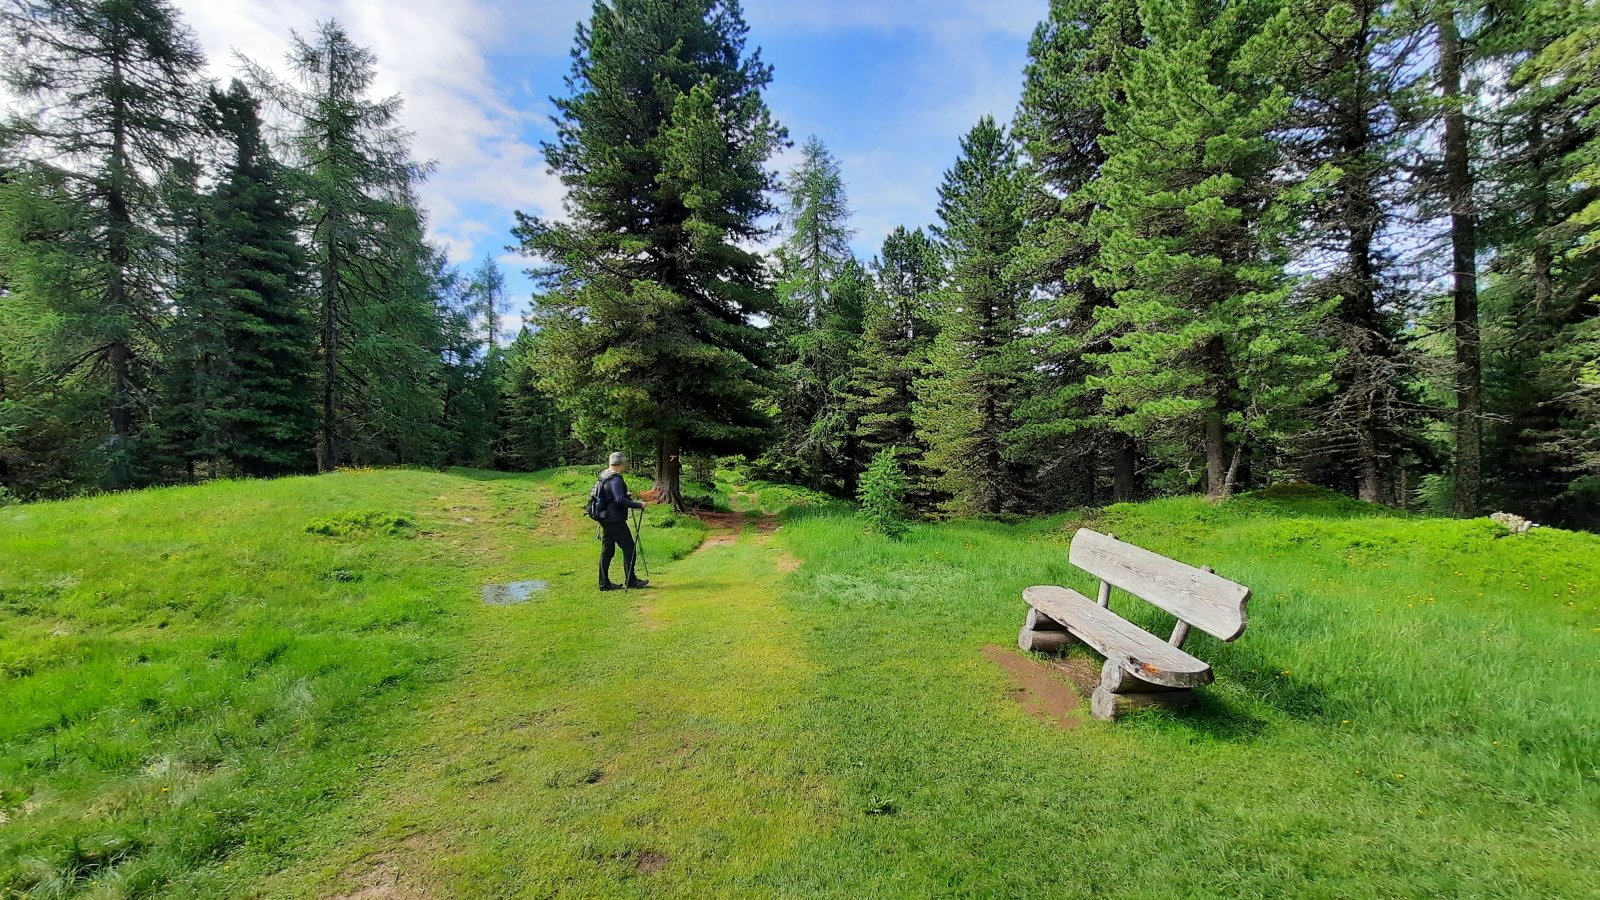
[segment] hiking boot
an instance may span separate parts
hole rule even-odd
[[[642,579],[636,579],[633,581],[628,583],[627,586],[630,589],[637,589],[649,587],[649,581]]]
[[[603,592],[622,589],[622,585],[611,583],[607,583],[599,585],[599,590]]]

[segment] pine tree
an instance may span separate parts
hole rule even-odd
[[[1099,285],[1115,292],[1113,303],[1096,310],[1097,327],[1110,333],[1111,349],[1094,357],[1107,372],[1092,379],[1128,434],[1150,436],[1181,473],[1188,465],[1189,449],[1198,443],[1203,455],[1207,494],[1220,499],[1231,495],[1250,441],[1270,445],[1293,425],[1306,404],[1327,384],[1328,356],[1309,333],[1322,310],[1297,300],[1284,273],[1283,213],[1270,176],[1277,161],[1268,134],[1285,112],[1282,97],[1238,76],[1234,63],[1241,46],[1259,25],[1265,4],[1217,4],[1192,0],[1148,0],[1140,6],[1150,45],[1132,55],[1123,80],[1124,100],[1108,105],[1109,134],[1100,141],[1108,154],[1094,188],[1097,207],[1090,220],[1098,247]]]
[[[1041,372],[1037,385],[1019,405],[1017,439],[1025,443],[1034,457],[1053,461],[1053,469],[1040,472],[1040,483],[1076,482],[1070,502],[1095,503],[1101,458],[1110,451],[1113,500],[1132,499],[1138,448],[1135,439],[1112,428],[1103,413],[1103,394],[1088,382],[1098,370],[1087,356],[1107,349],[1108,331],[1095,329],[1095,310],[1110,303],[1112,294],[1094,281],[1099,247],[1088,221],[1096,206],[1091,186],[1107,158],[1100,140],[1108,134],[1104,106],[1122,99],[1116,57],[1143,46],[1144,34],[1135,0],[1101,3],[1090,0],[1052,0],[1049,15],[1033,33],[1015,131],[1026,155],[1025,236],[1017,262],[1018,275],[1037,288],[1026,305],[1028,344]]]
[[[784,183],[786,239],[777,252],[779,312],[772,325],[779,386],[773,411],[779,437],[760,461],[761,468],[813,487],[836,489],[853,481],[856,466],[851,420],[841,392],[860,338],[866,277],[850,250],[849,208],[839,166],[817,137],[806,140],[801,158]]]
[[[917,438],[913,413],[917,382],[936,332],[933,321],[933,295],[944,283],[944,266],[939,249],[920,227],[910,232],[901,225],[885,238],[879,257],[873,262],[874,282],[866,298],[862,335],[848,385],[846,401],[861,455],[874,458],[890,446],[898,449],[897,456],[913,481],[913,499],[921,501],[926,493],[915,486],[920,480],[920,461],[925,448]]]
[[[601,0],[578,30],[568,96],[557,100],[558,138],[545,146],[546,160],[567,187],[568,222],[518,215],[517,235],[525,252],[545,260],[545,292],[535,313],[543,346],[555,357],[544,383],[566,405],[583,437],[622,446],[653,446],[657,462],[656,488],[661,499],[680,509],[682,452],[747,452],[755,449],[768,427],[756,404],[765,390],[764,336],[750,318],[775,312],[761,257],[745,247],[764,234],[761,218],[773,210],[766,194],[774,186],[764,164],[786,135],[773,121],[761,94],[772,77],[759,52],[745,53],[747,28],[736,0]]]
[[[1336,302],[1322,329],[1339,352],[1334,370],[1335,392],[1313,412],[1314,427],[1294,443],[1305,459],[1297,468],[1316,480],[1341,487],[1370,502],[1393,501],[1397,459],[1416,439],[1421,408],[1409,385],[1417,378],[1415,352],[1402,341],[1402,329],[1417,310],[1397,272],[1395,219],[1404,202],[1401,193],[1407,99],[1417,84],[1412,58],[1420,39],[1420,26],[1411,10],[1374,0],[1288,0],[1244,50],[1247,66],[1287,90],[1293,101],[1276,134],[1283,153],[1282,178],[1311,184],[1290,240],[1301,269],[1316,274],[1307,294]]]
[[[376,77],[376,59],[370,51],[355,44],[339,23],[325,20],[309,39],[294,33],[289,60],[299,85],[280,82],[258,65],[249,67],[259,88],[293,118],[288,139],[297,187],[306,200],[301,215],[309,248],[318,339],[318,469],[325,472],[350,462],[424,462],[437,458],[442,438],[439,428],[440,335],[431,247],[427,247],[413,189],[427,169],[409,159],[409,136],[395,125],[401,98],[371,99],[368,95]]]
[[[56,225],[51,245],[40,245],[25,239],[5,253],[28,272],[25,295],[16,301],[17,315],[37,314],[47,340],[33,350],[50,358],[41,366],[57,378],[73,378],[91,365],[107,383],[103,399],[109,431],[103,480],[108,487],[124,487],[135,478],[136,452],[133,440],[142,424],[168,280],[166,236],[159,229],[161,207],[156,181],[196,138],[202,54],[170,3],[159,0],[14,0],[0,15],[7,48],[6,82],[28,106],[6,124],[1,140],[19,160],[20,181],[41,193],[24,204]],[[38,203],[60,207],[47,213]]]
[[[1023,486],[1020,469],[1012,456],[1015,405],[1029,365],[1020,343],[1022,288],[1010,272],[1021,234],[1021,177],[1015,151],[1002,127],[986,116],[961,141],[961,155],[940,186],[939,223],[935,230],[949,266],[949,279],[938,300],[939,334],[931,350],[925,378],[919,382],[915,420],[935,486],[950,497],[951,509],[991,515],[1018,510]]]

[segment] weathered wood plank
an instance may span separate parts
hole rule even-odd
[[[1191,707],[1197,702],[1194,690],[1177,690],[1154,693],[1112,693],[1102,688],[1096,688],[1091,697],[1091,713],[1094,718],[1104,720],[1113,720],[1128,712],[1150,708],[1181,709]]]
[[[1065,626],[1069,632],[1105,657],[1146,681],[1170,687],[1191,688],[1213,681],[1210,665],[1132,624],[1074,590],[1057,586],[1032,586],[1024,590],[1023,597],[1030,606]]]
[[[1063,631],[1065,627],[1046,616],[1037,610],[1030,607],[1023,627],[1027,630],[1042,631]]]
[[[1246,625],[1246,605],[1251,593],[1249,588],[1213,574],[1088,529],[1079,529],[1072,540],[1069,557],[1073,565],[1130,593],[1225,641],[1230,641],[1242,634]]]

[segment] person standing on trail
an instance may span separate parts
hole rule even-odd
[[[629,458],[624,452],[612,452],[609,458],[609,467],[602,472],[591,494],[590,515],[600,523],[602,547],[599,563],[599,588],[603,591],[614,590],[624,586],[631,589],[646,587],[649,582],[636,577],[635,568],[637,548],[634,537],[628,526],[629,510],[644,509],[644,503],[630,497],[623,474],[628,468]],[[622,586],[610,580],[610,566],[618,547],[622,550],[625,581]]]

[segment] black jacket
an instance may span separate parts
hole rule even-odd
[[[600,489],[605,499],[601,520],[613,522],[626,521],[629,509],[643,509],[646,504],[630,498],[624,478],[620,473],[608,472],[602,473]]]

